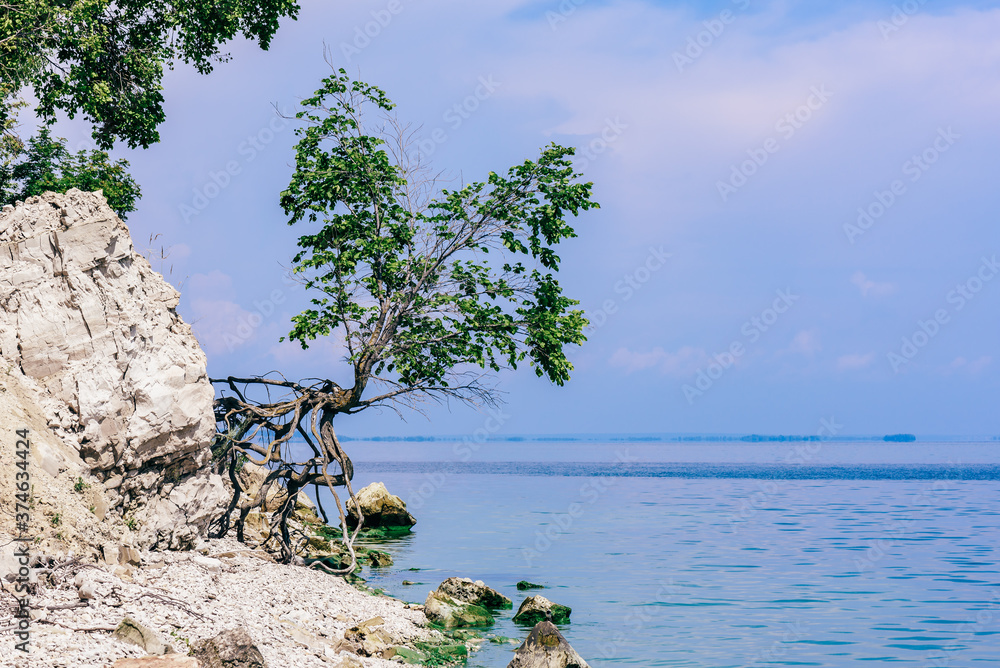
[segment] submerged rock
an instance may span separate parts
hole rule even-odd
[[[520,591],[535,589],[542,589],[546,587],[544,585],[536,584],[526,581],[522,580],[516,584],[516,588]]]
[[[438,591],[432,591],[428,595],[424,605],[424,613],[432,623],[447,628],[474,627],[482,627],[491,626],[494,621],[492,614],[485,607],[461,601]]]
[[[384,568],[392,565],[393,561],[391,556],[389,553],[376,550],[369,550],[367,553],[367,559],[370,566],[376,568]]]
[[[539,594],[527,598],[522,602],[513,618],[514,623],[525,624],[536,624],[541,621],[548,620],[558,624],[569,622],[571,611],[569,607],[554,603]]]
[[[390,494],[383,483],[375,482],[363,488],[357,492],[357,505],[352,498],[347,504],[348,517],[351,527],[356,526],[358,519],[358,504],[364,519],[364,527],[410,527],[416,524],[416,519],[406,510],[406,506],[400,497]]]
[[[512,601],[495,590],[487,586],[481,581],[473,581],[469,578],[452,577],[447,579],[440,584],[437,591],[448,595],[463,602],[470,603],[490,609],[513,609]]]
[[[244,628],[234,628],[220,633],[213,638],[198,642],[192,647],[191,655],[199,660],[202,668],[269,668],[262,654]]]
[[[590,668],[584,660],[569,644],[554,624],[548,621],[541,621],[533,628],[528,637],[520,647],[516,650],[514,659],[509,663],[507,668]]]

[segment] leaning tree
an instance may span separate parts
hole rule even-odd
[[[334,431],[334,418],[378,406],[415,409],[428,400],[491,404],[499,400],[489,374],[527,362],[537,375],[563,386],[573,368],[564,351],[567,344],[582,344],[587,322],[576,301],[565,296],[555,276],[561,263],[555,245],[576,234],[565,218],[599,205],[591,199],[592,184],[581,182],[571,163],[572,149],[552,144],[542,150],[540,157],[457,189],[445,189],[411,149],[413,132],[390,115],[393,105],[382,90],[350,78],[342,68],[323,80],[322,87],[302,104],[294,175],[280,199],[291,225],[307,226],[292,268],[312,298],[311,307],[295,317],[288,338],[306,347],[317,338],[334,336],[352,373],[345,383],[326,379],[292,382],[278,376],[214,379],[222,394],[215,404],[220,429],[216,447],[236,491],[227,513],[216,526],[216,536],[228,531],[233,512],[239,539],[247,516],[277,486],[285,503],[272,515],[270,535],[277,541],[283,561],[292,560],[308,536],[291,536],[288,522],[298,493],[310,485],[329,488],[336,503],[343,537],[352,557],[346,573],[355,567],[352,543],[363,521],[349,529],[335,486],[350,486],[353,468]],[[237,471],[247,458],[267,470],[263,490],[253,495],[241,488]]]

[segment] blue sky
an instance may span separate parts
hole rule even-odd
[[[498,434],[588,432],[725,432],[818,433],[822,419],[834,418],[844,433],[998,434],[1000,296],[997,165],[1000,154],[1000,2],[669,2],[380,0],[373,2],[304,2],[300,20],[284,22],[269,52],[236,42],[232,60],[205,77],[179,66],[166,80],[167,117],[161,143],[143,152],[117,151],[130,160],[145,196],[129,222],[139,247],[155,235],[153,261],[183,293],[180,312],[195,327],[215,376],[281,370],[288,376],[343,376],[335,342],[320,343],[305,352],[277,341],[308,297],[283,277],[300,229],[287,227],[276,198],[290,178],[294,127],[276,117],[273,106],[291,113],[329,71],[322,54],[325,42],[335,63],[387,91],[401,118],[422,126],[426,138],[440,127],[447,140],[428,144],[434,165],[457,180],[473,180],[531,157],[550,140],[573,145],[603,207],[576,220],[579,237],[562,248],[566,292],[579,298],[596,325],[584,347],[570,351],[576,370],[571,384],[558,389],[525,370],[498,378],[507,400]],[[374,412],[345,419],[339,429],[350,434],[457,434],[481,428],[489,416],[464,406],[430,407],[426,416]],[[59,126],[76,143],[87,137],[82,126]]]

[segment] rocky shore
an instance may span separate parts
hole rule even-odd
[[[245,629],[270,668],[387,666],[399,664],[386,659],[363,656],[351,630],[369,621],[368,628],[379,631],[385,646],[403,646],[418,641],[436,643],[449,642],[439,631],[428,629],[423,612],[398,600],[362,592],[340,578],[302,567],[275,564],[265,553],[250,550],[233,539],[205,541],[197,551],[141,554],[140,563],[117,572],[113,565],[78,564],[39,576],[39,593],[32,598],[31,651],[27,656],[15,649],[10,627],[4,629],[5,642],[0,643],[0,666],[72,668],[112,666],[117,659],[148,656],[148,649],[117,637],[114,631],[126,617],[149,629],[159,641],[179,654],[187,654],[190,648],[229,629]],[[13,591],[13,583],[3,582],[4,596]]]
[[[208,528],[224,511],[234,489],[213,467],[214,392],[206,373],[206,359],[189,326],[175,312],[179,296],[135,249],[128,230],[100,194],[72,190],[65,194],[48,193],[0,210],[0,665],[28,668],[300,668],[462,663],[484,638],[472,628],[490,628],[494,609],[512,609],[512,601],[479,582],[450,577],[420,605],[404,603],[309,566],[343,568],[351,558],[305,496],[297,496],[290,524],[306,545],[293,565],[277,563],[268,551],[272,512],[282,505],[281,490],[272,490],[246,518],[242,543],[230,538],[207,540]],[[550,622],[568,621],[569,609],[537,596],[526,599],[517,614],[534,628],[510,665],[540,668],[586,668]],[[356,518],[363,514],[370,536],[409,529],[416,521],[398,498],[378,482],[360,491],[347,513]],[[238,474],[240,487],[257,499],[268,471],[246,463]],[[359,546],[357,562],[379,568],[392,564],[389,553]]]

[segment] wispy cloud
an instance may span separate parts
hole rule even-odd
[[[857,370],[869,367],[875,361],[875,352],[865,353],[866,354],[854,353],[840,356],[837,360],[837,370],[842,371]]]
[[[947,367],[945,371],[947,373],[963,372],[973,375],[977,375],[987,368],[992,362],[992,356],[982,356],[971,362],[960,356],[953,360]]]
[[[851,283],[858,287],[863,297],[882,297],[892,295],[896,290],[896,285],[888,282],[877,282],[870,279],[861,271],[858,271],[851,276]]]
[[[807,357],[811,357],[822,350],[819,329],[802,330],[797,333],[788,347],[780,352],[803,355]]]
[[[612,356],[609,361],[612,366],[622,368],[628,373],[649,369],[656,369],[663,374],[678,377],[687,377],[696,373],[698,369],[709,362],[710,358],[704,349],[689,346],[685,346],[674,352],[665,351],[662,347],[657,347],[648,352],[635,352],[623,347],[618,349]]]

